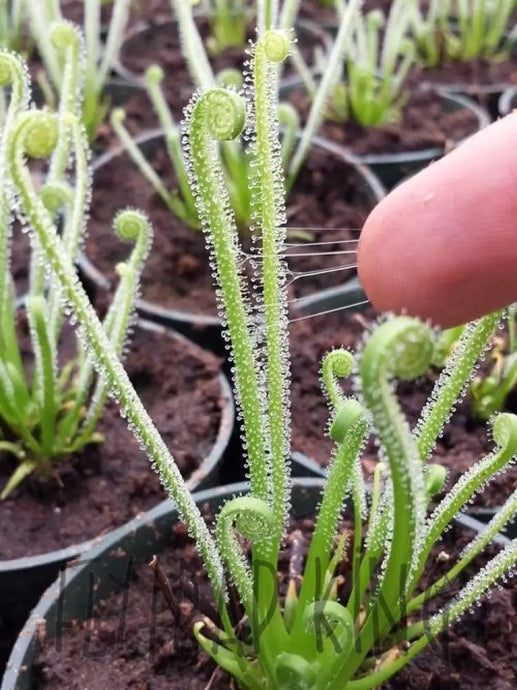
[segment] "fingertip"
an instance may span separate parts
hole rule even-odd
[[[517,139],[517,113],[513,113],[477,134],[450,154],[422,171],[393,191],[372,211],[363,228],[358,249],[358,268],[360,281],[371,303],[379,310],[402,311],[433,321],[445,327],[464,322],[517,300],[517,273],[514,268],[517,260],[517,215],[517,157],[512,153]]]

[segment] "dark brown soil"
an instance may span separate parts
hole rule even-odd
[[[401,120],[396,123],[367,128],[352,121],[341,123],[334,122],[330,119],[323,123],[320,131],[322,135],[347,147],[354,153],[360,155],[388,153],[399,153],[435,148],[448,150],[462,139],[476,132],[479,128],[478,120],[474,112],[468,108],[450,109],[450,101],[431,90],[420,90],[416,86],[411,93],[410,98],[402,112]],[[294,91],[290,96],[290,100],[301,113],[307,114],[309,107],[305,95],[300,91]]]
[[[126,257],[129,248],[118,241],[111,229],[111,221],[116,211],[128,202],[147,213],[154,228],[154,243],[142,276],[143,297],[162,306],[202,313],[215,314],[215,300],[211,273],[203,233],[187,228],[177,220],[150,186],[127,160],[125,154],[98,170],[95,175],[91,217],[86,245],[86,255],[105,275],[112,276],[115,265]],[[358,231],[372,207],[359,200],[365,189],[364,182],[358,187],[351,167],[322,149],[314,148],[288,200],[288,227],[322,228],[313,235],[315,241],[335,242],[358,237]],[[295,296],[307,294],[321,288],[342,283],[353,273],[349,270],[339,270],[335,272],[297,279],[292,285]],[[289,259],[291,269],[297,273],[350,265],[350,257],[342,255],[297,258]],[[160,148],[150,161],[170,189],[174,186],[174,179],[166,151]],[[324,251],[343,250],[344,245],[326,244]],[[297,248],[296,253],[305,251]]]
[[[290,327],[292,364],[292,438],[293,448],[313,458],[324,467],[329,464],[334,444],[326,434],[329,418],[327,403],[322,392],[319,373],[321,361],[325,353],[338,347],[344,347],[354,352],[376,316],[372,309],[360,314],[341,312],[292,323]],[[457,410],[438,442],[432,459],[448,468],[448,486],[452,486],[463,473],[493,448],[488,425],[474,417],[467,398],[457,405]],[[398,389],[401,403],[411,425],[415,424],[439,372],[435,370],[429,373],[428,377],[413,382],[400,384]],[[517,486],[517,468],[513,467],[493,479],[483,493],[475,499],[474,506],[500,506]],[[371,473],[377,461],[377,450],[372,438],[367,444],[362,455],[363,467],[367,473]],[[344,381],[343,388],[348,395],[354,394],[352,380]],[[509,411],[517,412],[516,400],[510,399],[507,406]]]
[[[9,559],[46,552],[81,542],[108,531],[150,508],[165,498],[165,494],[144,453],[120,416],[117,406],[110,402],[97,428],[105,437],[105,443],[87,446],[80,454],[56,462],[54,475],[48,481],[31,476],[7,499],[0,503],[0,559]],[[147,409],[175,458],[183,476],[188,477],[210,451],[217,436],[221,421],[221,410],[224,404],[218,379],[219,359],[193,345],[168,336],[137,328],[126,361],[126,369]],[[0,469],[0,486],[4,485],[14,466],[4,456]]]
[[[51,640],[45,644],[34,666],[35,681],[33,687],[73,690],[103,690],[107,686],[145,690],[159,690],[172,687],[176,690],[205,690],[209,687],[227,690],[235,687],[222,671],[216,671],[208,657],[198,650],[190,631],[196,612],[190,600],[184,597],[183,577],[196,584],[196,601],[209,600],[210,595],[203,567],[192,544],[184,542],[182,527],[178,525],[173,531],[168,549],[160,561],[180,601],[181,621],[177,621],[158,593],[154,615],[150,612],[153,593],[153,573],[147,565],[135,567],[127,589],[97,606],[95,618],[85,623],[76,622],[64,634],[59,651]],[[511,690],[516,683],[517,640],[513,631],[517,622],[517,594],[511,582],[499,590],[429,647],[397,677],[383,686],[384,690]],[[446,572],[473,534],[455,525],[446,535],[429,562],[423,582],[429,584]],[[280,561],[281,592],[285,590],[294,534],[306,545],[313,527],[312,519],[293,522]],[[467,579],[465,574],[447,590],[444,600],[448,600]],[[470,577],[486,562],[480,558],[469,569]],[[437,558],[438,552],[446,552],[450,559],[445,566]],[[497,552],[494,546],[490,551],[492,556]]]

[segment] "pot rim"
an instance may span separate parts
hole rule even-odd
[[[213,473],[216,466],[222,459],[230,440],[234,426],[235,416],[235,411],[232,392],[230,384],[223,372],[219,371],[217,377],[220,388],[220,396],[224,403],[222,408],[218,432],[210,451],[186,481],[190,491],[195,491],[202,486],[202,482]],[[0,575],[4,575],[11,573],[13,577],[19,572],[40,568],[52,564],[57,564],[74,559],[93,547],[104,539],[115,533],[127,524],[144,520],[155,508],[144,511],[137,517],[121,526],[110,530],[103,535],[96,536],[88,540],[50,551],[29,556],[10,559],[0,559]],[[171,328],[139,317],[135,323],[136,327],[162,334],[188,344],[196,350],[201,351],[201,347],[181,334],[176,332]],[[170,499],[164,499],[156,505],[163,508],[170,505]]]

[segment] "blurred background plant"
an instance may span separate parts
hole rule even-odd
[[[474,413],[479,419],[486,420],[490,419],[495,413],[503,411],[506,407],[509,399],[516,389],[517,383],[517,340],[516,329],[517,305],[513,304],[507,310],[503,330],[494,331],[488,347],[486,358],[489,362],[479,367],[477,373],[469,387],[468,394],[471,400],[471,407]],[[453,356],[466,326],[460,325],[443,331],[436,342],[432,365],[439,368],[447,367],[449,359]]]
[[[145,82],[149,97],[158,116],[169,156],[177,180],[177,188],[170,191],[139,148],[138,141],[132,137],[123,123],[125,116],[125,110],[118,108],[112,112],[111,123],[123,146],[133,162],[174,214],[194,230],[201,227],[188,178],[181,143],[181,128],[176,122],[162,90],[163,70],[157,65],[153,65],[146,71]],[[250,159],[241,140],[221,143],[224,173],[230,192],[231,205],[241,232],[247,233],[251,225],[252,213],[252,192],[248,183],[248,178]],[[283,164],[287,165],[293,150],[299,126],[297,111],[287,103],[280,103],[278,107],[278,114],[283,126],[282,151]],[[205,83],[206,88],[216,84],[236,89],[242,88],[242,77],[237,70],[225,70],[214,78],[211,72],[209,78]]]
[[[84,73],[84,85],[82,107],[82,118],[90,143],[95,139],[98,127],[107,114],[110,104],[105,89],[114,60],[117,56],[127,23],[131,0],[111,0],[112,9],[105,39],[102,38],[103,32],[101,25],[101,0],[88,0],[84,5],[84,42],[82,39],[80,50],[85,52]],[[48,0],[44,2],[28,2],[27,7],[30,31],[46,71],[39,73],[38,81],[48,104],[52,106],[55,100],[54,93],[61,94],[64,78],[64,59],[58,48],[51,40],[53,23],[64,20],[59,0]]]
[[[334,85],[330,95],[327,115],[331,119],[341,122],[352,120],[366,127],[374,126],[398,120],[402,109],[409,98],[406,81],[410,69],[415,65],[416,57],[415,45],[409,34],[411,14],[407,0],[394,0],[387,16],[380,10],[374,10],[367,13],[357,12],[354,17],[352,30],[341,60],[339,81]],[[326,69],[335,69],[334,65]]]
[[[419,58],[426,68],[452,61],[467,62],[477,57],[494,63],[507,58],[515,37],[513,12],[517,9],[517,0],[430,0],[427,7],[423,7],[420,0],[411,0],[407,3],[412,9],[412,30],[415,40]]]
[[[91,355],[77,341],[72,348],[73,356],[63,359],[59,352],[67,317],[70,313],[64,303],[59,285],[48,273],[41,246],[31,227],[32,217],[21,212],[24,199],[21,195],[12,196],[12,180],[8,173],[15,161],[20,163],[26,196],[38,210],[50,231],[55,234],[62,256],[72,266],[76,262],[86,229],[90,198],[89,148],[84,130],[72,114],[80,109],[81,95],[77,79],[77,34],[68,23],[55,23],[52,28],[50,39],[64,51],[62,88],[58,114],[28,107],[29,95],[27,68],[21,58],[10,52],[0,52],[1,86],[10,90],[0,148],[0,287],[0,449],[15,460],[10,478],[0,495],[4,499],[32,472],[48,478],[60,459],[102,439],[96,428],[108,396],[108,387],[104,379],[96,375]],[[126,210],[117,215],[114,222],[115,231],[122,240],[135,243],[129,259],[116,267],[120,280],[103,322],[105,332],[119,356],[123,353],[138,291],[139,277],[150,244],[150,227],[145,217],[136,211]],[[10,272],[13,206],[19,211],[19,218],[31,241],[29,287],[20,307],[16,299],[14,282]],[[27,348],[21,318],[24,311],[27,317],[30,355],[26,356]],[[23,132],[23,151],[18,150],[15,144],[21,128]],[[29,159],[39,159],[37,182]],[[47,159],[49,163],[43,173],[42,162]]]
[[[210,26],[210,35],[207,42],[208,51],[212,54],[216,54],[228,48],[235,47],[240,47],[245,45],[249,21],[254,18],[253,4],[243,0],[191,0],[193,6],[200,9],[208,18]]]
[[[26,11],[27,0],[0,0],[0,47],[6,49],[10,49],[17,52],[21,52],[23,47],[22,41]]]

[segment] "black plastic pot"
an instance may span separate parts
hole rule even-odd
[[[85,620],[91,617],[94,604],[118,591],[127,580],[128,569],[149,560],[164,549],[164,544],[178,518],[176,509],[170,504],[163,504],[148,512],[142,520],[135,520],[107,535],[79,560],[62,569],[59,577],[44,594],[28,619],[12,651],[0,690],[31,690],[35,687],[32,677],[32,665],[37,655],[39,642],[44,637],[46,644],[53,642],[58,645],[62,632],[71,620]],[[323,479],[294,479],[292,493],[292,513],[297,516],[312,515],[318,502]],[[215,513],[224,501],[247,490],[247,484],[243,483],[224,487],[220,487],[195,494],[194,499],[198,505],[208,505]],[[459,523],[478,531],[482,529],[482,525],[471,519],[465,523],[461,514],[458,519]],[[495,541],[503,546],[510,540],[500,535]]]
[[[399,153],[373,154],[365,155],[349,154],[350,159],[370,167],[387,189],[391,190],[405,178],[414,174],[425,167],[430,163],[442,157],[446,152],[442,146],[414,151],[410,151]],[[453,111],[463,109],[470,110],[476,117],[479,130],[490,124],[490,118],[485,110],[468,97],[456,93],[438,93],[443,98],[446,109]],[[452,142],[455,146],[462,142]]]
[[[216,315],[202,314],[164,307],[141,298],[137,304],[140,315],[150,320],[167,325],[182,333],[192,340],[220,355],[226,355],[226,344],[221,335],[221,321]],[[322,138],[315,137],[313,145],[342,160],[344,165],[353,166],[356,177],[356,201],[370,208],[374,207],[385,195],[384,187],[367,166],[356,160],[351,161],[348,155],[341,146]],[[163,136],[161,130],[153,130],[143,134],[135,140],[145,156],[150,156],[159,147],[163,146]],[[103,289],[110,287],[108,281],[84,255],[80,260],[80,266],[86,281]],[[120,147],[97,158],[93,163],[93,172],[125,154],[124,149]],[[300,313],[315,313],[310,311],[305,312],[305,307],[310,310],[310,305],[318,302],[318,294],[296,301]]]
[[[517,86],[511,86],[504,90],[499,96],[497,106],[497,110],[498,116],[504,116],[512,112],[517,106]]]
[[[29,612],[39,599],[42,593],[57,576],[59,570],[72,560],[79,557],[98,542],[98,537],[87,541],[50,552],[23,558],[0,561],[0,669],[2,662],[2,655],[7,648],[9,631],[16,632],[23,624]],[[209,488],[219,483],[219,471],[222,460],[233,431],[235,414],[231,389],[225,376],[220,372],[219,378],[221,401],[225,402],[221,412],[221,419],[218,434],[211,451],[187,481],[191,491]],[[140,328],[161,332],[166,336],[187,342],[183,336],[159,325],[141,320],[137,323]],[[163,510],[168,509],[170,502],[165,500],[157,506]],[[146,513],[141,519],[146,521]]]
[[[119,55],[113,63],[113,72],[128,83],[142,87],[145,83],[143,75],[132,71],[123,64],[121,55],[125,49],[130,49],[132,41],[136,39],[152,42],[154,32],[178,33],[177,21],[173,20],[154,24],[140,22],[129,31],[120,47]],[[303,45],[304,40],[309,40],[320,46],[326,54],[330,51],[332,44],[331,36],[319,25],[309,20],[301,20],[296,22],[295,31],[298,42]],[[187,98],[191,95],[193,89],[177,95]],[[203,17],[207,16],[202,12],[198,12],[196,16]]]

